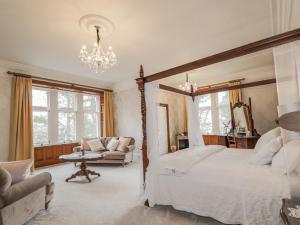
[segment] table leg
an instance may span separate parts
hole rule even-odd
[[[92,171],[88,169],[87,168],[86,163],[84,162],[82,162],[80,166],[80,170],[78,171],[70,177],[65,180],[67,182],[71,179],[76,178],[78,176],[85,176],[90,183],[91,181],[91,180],[89,176],[90,175],[94,175],[101,176],[100,173],[94,172],[96,171]]]

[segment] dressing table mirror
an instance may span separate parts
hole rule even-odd
[[[237,103],[232,106],[232,104],[230,104],[231,111],[232,131],[231,133],[241,135],[250,136],[257,135],[254,128],[254,124],[252,116],[251,98],[249,98],[249,103],[247,104],[240,102]]]
[[[260,136],[256,131],[254,128],[254,124],[252,116],[252,113],[251,98],[249,98],[249,102],[250,103],[246,104],[242,102],[235,103],[234,105],[230,104],[231,114],[232,129],[230,133],[227,135],[227,139],[229,147],[234,148],[254,149],[256,143]]]

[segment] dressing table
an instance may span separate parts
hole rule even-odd
[[[250,103],[246,104],[242,102],[238,102],[234,105],[230,104],[231,118],[231,127],[232,125],[231,131],[227,134],[218,134],[214,135],[210,134],[203,135],[203,140],[206,145],[223,145],[227,147],[233,148],[252,149],[254,148],[260,136],[254,128],[254,124],[252,116],[251,98],[249,98],[249,102]]]

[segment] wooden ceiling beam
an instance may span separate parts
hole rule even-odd
[[[157,73],[142,78],[138,78],[137,80],[141,79],[145,82],[150,82],[161,79],[166,78],[178,74],[210,65],[228,60],[256,52],[284,44],[295,41],[300,39],[300,28],[290,31],[267,38],[248,44],[229,50],[213,55],[179,66]]]
[[[188,96],[192,96],[192,93],[186,92],[182,90],[176,88],[161,84],[159,84],[159,88],[163,90],[164,90],[176,93]]]
[[[264,85],[275,83],[276,83],[276,79],[274,78],[272,79],[268,79],[254,82],[237,85],[222,87],[218,88],[214,88],[203,90],[199,90],[197,91],[192,95],[196,96],[201,95],[214,93],[224,91],[234,90],[239,89],[252,87]]]

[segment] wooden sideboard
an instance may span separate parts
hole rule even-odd
[[[59,156],[65,154],[69,154],[73,152],[74,147],[79,145],[79,143],[69,143],[67,144],[52,145],[46,146],[39,146],[34,148],[34,164],[35,168],[51,165],[61,163],[64,161],[59,160]]]
[[[251,149],[253,149],[255,146],[260,136],[241,136],[237,135],[233,136],[234,135],[228,135],[231,137],[235,139],[236,144],[236,148]],[[205,145],[223,145],[227,147],[229,147],[229,145],[228,140],[226,135],[203,135],[203,138]]]
[[[228,143],[227,139],[225,135],[212,135],[206,134],[208,135],[203,135],[202,134],[205,145],[223,145],[228,147]]]

